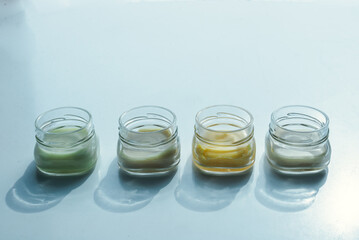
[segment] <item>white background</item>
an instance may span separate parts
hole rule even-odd
[[[228,239],[359,239],[359,136],[359,46],[359,3],[353,1],[143,1],[0,0],[0,239]],[[176,175],[160,180],[141,180],[119,176],[116,164],[117,121],[120,114],[134,106],[153,104],[169,108],[177,114],[182,147],[180,167]],[[79,106],[91,111],[100,141],[101,157],[92,176],[75,181],[61,181],[37,177],[33,161],[34,120],[42,112],[59,106]],[[234,104],[248,109],[254,115],[257,156],[252,174],[244,177],[226,179],[201,176],[192,171],[190,162],[194,117],[198,110],[212,104]],[[280,177],[272,173],[264,161],[264,138],[267,131],[271,112],[277,108],[288,104],[303,104],[319,108],[330,116],[330,139],[333,151],[328,171],[318,176],[293,178]]]

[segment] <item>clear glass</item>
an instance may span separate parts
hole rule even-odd
[[[180,159],[180,144],[175,114],[168,109],[156,106],[142,106],[130,110],[122,114],[119,119],[118,160],[119,167],[126,172],[135,175],[156,175],[165,174],[176,169]]]
[[[253,119],[252,115],[246,110],[239,107],[228,105],[219,105],[206,108],[198,112],[196,116],[195,130],[192,147],[193,155],[193,163],[199,170],[205,173],[215,175],[232,175],[242,173],[248,170],[253,166],[255,160],[256,144],[255,146]]]
[[[327,115],[318,109],[306,106],[295,105],[293,106],[285,106],[273,112],[271,116],[271,121],[265,143],[266,147],[266,152],[267,158],[270,164],[274,169],[284,173],[313,173],[321,171],[329,164],[331,153],[331,147],[328,139],[329,133],[329,119]]]
[[[91,114],[84,109],[73,107],[63,107],[48,111],[40,115],[35,121],[36,135],[36,142],[34,152],[35,160],[38,170],[48,175],[64,176],[67,175],[82,175],[92,170],[96,164],[98,156],[98,142],[92,121]]]

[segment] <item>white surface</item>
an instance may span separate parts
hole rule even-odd
[[[359,78],[359,3],[346,1],[254,1],[127,2],[117,1],[32,1],[0,0],[0,7],[0,162],[0,239],[185,239],[311,239],[359,239],[359,164],[358,160]],[[117,137],[117,119],[122,112],[132,107],[147,104],[156,104],[169,108],[177,114],[182,146],[182,162],[176,175],[163,181],[144,181],[118,176],[115,162]],[[101,145],[101,158],[92,176],[77,182],[56,182],[56,180],[36,178],[33,162],[34,122],[36,116],[48,109],[67,105],[84,107],[92,113]],[[291,104],[302,104],[318,107],[330,116],[330,137],[333,153],[327,174],[311,178],[279,178],[272,174],[263,162],[264,140],[271,112],[278,107]],[[251,111],[255,119],[255,137],[257,141],[257,158],[253,173],[245,177],[232,179],[210,178],[194,174],[189,163],[195,113],[203,107],[223,103],[238,105]]]

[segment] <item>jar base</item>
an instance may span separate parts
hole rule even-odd
[[[208,175],[223,176],[227,176],[240,175],[248,173],[252,169],[254,162],[254,160],[251,164],[241,168],[232,168],[212,167],[206,167],[201,165],[194,160],[193,159],[193,163],[196,168],[202,173]]]
[[[274,170],[279,173],[289,175],[299,175],[312,174],[316,174],[326,170],[327,169],[327,165],[319,167],[283,167],[279,166],[267,157],[266,156],[267,161],[272,168]]]
[[[61,177],[70,176],[68,177],[75,176],[79,176],[87,174],[93,171],[96,165],[96,163],[94,163],[91,167],[82,171],[76,172],[53,172],[42,169],[37,166],[37,170],[41,173],[48,176]]]
[[[142,177],[163,176],[168,175],[176,171],[178,167],[179,161],[177,163],[169,168],[162,169],[164,168],[158,169],[134,169],[126,168],[118,164],[119,168],[126,173],[132,176]]]

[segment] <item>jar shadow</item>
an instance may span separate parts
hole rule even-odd
[[[11,187],[7,193],[5,200],[9,208],[13,209],[15,211],[25,213],[34,213],[44,211],[53,207],[60,203],[64,197],[70,193],[74,189],[82,185],[91,174],[93,171],[81,176],[68,176],[64,177],[54,176],[47,176],[37,170],[35,162],[33,160],[25,171],[21,178],[17,180],[13,187]]]
[[[202,174],[193,164],[191,155],[187,160],[183,174],[175,191],[175,198],[179,204],[190,210],[201,212],[207,212],[219,210],[230,205],[242,187],[248,183],[252,175],[252,170],[249,171],[241,175],[233,176],[213,176]]]
[[[267,158],[264,153],[261,159],[260,163],[258,180],[255,189],[255,195],[258,201],[263,205],[273,210],[284,212],[292,212],[301,211],[310,207],[314,202],[319,190],[325,183],[327,178],[328,172],[327,168],[319,173],[298,175],[289,175],[277,172],[269,165]]]
[[[115,158],[110,165],[108,169],[107,174],[100,183],[94,194],[94,201],[102,209],[112,212],[130,212],[138,210],[148,205],[159,191],[170,183],[176,174],[177,171],[175,170],[165,175],[148,177],[134,176],[129,175],[118,167],[117,158]]]

